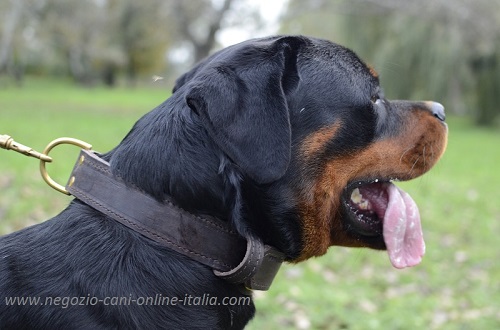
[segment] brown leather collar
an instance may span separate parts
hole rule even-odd
[[[122,180],[111,173],[108,163],[89,150],[82,150],[72,172],[66,188],[73,196],[133,230],[184,255],[212,268],[216,275],[232,283],[243,284],[247,289],[268,290],[284,259],[284,254],[256,238],[244,238],[230,228],[228,223],[207,215],[194,215],[178,207],[168,200],[160,202],[135,187],[125,184]]]

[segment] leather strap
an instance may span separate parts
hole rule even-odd
[[[232,283],[243,284],[250,289],[267,290],[271,284],[285,256],[273,247],[265,245],[257,238],[244,238],[230,228],[228,223],[207,215],[194,215],[176,206],[169,200],[160,202],[112,174],[108,163],[89,150],[82,150],[72,172],[66,188],[73,196],[131,229],[188,257],[212,268],[216,275]]]

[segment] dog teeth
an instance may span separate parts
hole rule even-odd
[[[358,204],[359,208],[362,210],[368,210],[370,205],[368,201],[369,200],[363,200],[362,202]]]
[[[353,190],[351,194],[351,201],[355,204],[356,204],[359,209],[362,210],[369,210],[370,206],[370,204],[368,200],[364,199],[358,188],[357,188]]]
[[[359,190],[359,188],[356,188],[352,191],[351,196],[351,201],[356,204],[362,203],[360,202],[364,199],[362,199],[362,196]]]

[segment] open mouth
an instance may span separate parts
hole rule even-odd
[[[359,235],[366,237],[383,237],[391,263],[394,267],[399,268],[414,266],[420,262],[425,251],[425,245],[422,232],[418,207],[410,195],[389,181],[377,180],[356,182],[347,186],[342,198],[342,203],[348,216],[347,223],[350,228]]]

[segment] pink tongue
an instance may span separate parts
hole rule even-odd
[[[384,217],[383,234],[391,264],[396,268],[402,268],[414,266],[419,264],[425,252],[425,245],[422,232],[419,212],[416,204],[410,196],[410,195],[393,184],[390,184],[387,190],[389,198],[388,205]]]

